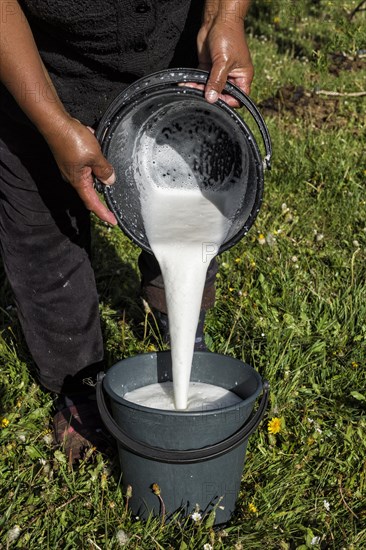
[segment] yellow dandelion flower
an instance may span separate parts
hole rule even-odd
[[[261,232],[258,237],[258,241],[260,245],[262,245],[266,243],[266,241],[265,237]]]
[[[1,428],[6,428],[9,424],[10,423],[8,419],[6,418],[2,418],[1,421]]]
[[[359,364],[357,362],[353,361],[352,360],[351,366],[354,368],[358,368]]]
[[[256,514],[258,513],[258,509],[257,508],[253,502],[251,502],[250,504],[249,502],[248,508],[250,512],[251,513]]]
[[[241,262],[241,258],[237,257],[235,260],[236,263],[240,263]]]
[[[268,432],[272,434],[276,434],[280,432],[281,431],[281,427],[282,421],[281,423],[281,418],[275,417],[268,422]]]
[[[276,16],[273,18],[273,23],[275,24],[279,24],[280,22],[280,17]]]
[[[235,291],[234,290],[234,288],[233,287],[229,287],[228,291],[229,290],[231,292]]]
[[[250,266],[253,267],[257,266],[256,265],[256,262],[253,260],[250,261]]]

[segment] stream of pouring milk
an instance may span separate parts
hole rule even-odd
[[[159,263],[163,275],[167,305],[171,343],[174,402],[176,409],[183,410],[187,408],[190,377],[196,332],[207,270],[210,262],[217,253],[229,230],[229,221],[209,199],[209,195],[204,196],[199,189],[160,187],[152,185],[142,199],[142,211],[146,232],[151,248]]]

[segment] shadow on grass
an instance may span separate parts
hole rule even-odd
[[[109,234],[106,228],[94,222],[92,230],[92,263],[95,273],[96,283],[102,309],[107,310],[107,318],[118,323],[120,320],[128,326],[137,340],[143,339],[145,314],[140,292],[140,279],[138,271],[134,264],[133,254],[128,254],[131,247],[130,243],[126,243],[126,251],[119,252],[121,245],[121,236],[118,229],[112,230]],[[102,314],[102,328],[104,333],[108,332],[106,324],[106,316]]]

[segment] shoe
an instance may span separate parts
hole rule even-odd
[[[106,430],[99,413],[96,402],[95,393],[90,396],[73,396],[72,398],[65,396],[59,396],[55,404],[57,411],[53,418],[54,443],[61,446],[68,460],[69,464],[74,464],[83,459],[88,451],[94,448],[104,454],[111,455],[115,452],[116,445],[114,440]]]
[[[170,346],[170,342],[169,321],[167,315],[155,309],[153,313],[154,314],[160,333],[163,343]],[[194,351],[208,351],[205,341],[204,334],[204,326],[206,311],[201,310],[198,323],[195,340]]]

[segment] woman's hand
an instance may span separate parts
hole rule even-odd
[[[112,225],[116,225],[117,221],[114,215],[101,201],[94,187],[93,174],[102,182],[107,185],[114,183],[115,177],[113,168],[103,155],[98,142],[91,129],[83,125],[77,119],[69,118],[64,120],[59,128],[50,135],[44,135],[52,152],[64,179],[73,186],[88,209],[93,212],[102,220]]]
[[[210,73],[205,89],[205,97],[209,102],[214,103],[219,97],[232,107],[239,107],[239,102],[229,95],[221,93],[227,80],[239,87],[244,93],[249,94],[252,80],[254,75],[254,70],[244,31],[244,23],[238,24],[230,24],[220,20],[209,28],[203,26],[199,32],[198,39],[199,67],[209,71]]]
[[[239,87],[244,93],[249,94],[254,74],[254,70],[244,30],[244,19],[249,7],[249,0],[207,0],[205,10],[203,23],[198,35],[197,40],[199,67],[210,72],[209,78],[205,87],[205,97],[210,103],[214,103],[219,97],[232,107],[240,107],[239,102],[228,94],[221,94],[227,80]]]

